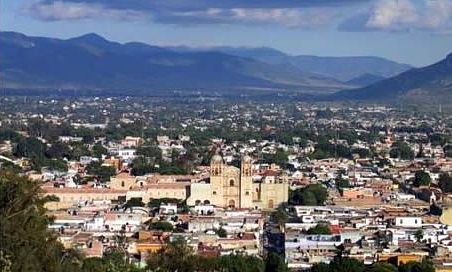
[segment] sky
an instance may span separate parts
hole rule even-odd
[[[139,41],[162,46],[180,46],[203,47],[222,46],[271,47],[293,55],[344,56],[379,56],[416,66],[424,66],[440,60],[452,51],[452,0],[0,0],[0,30],[21,32],[28,35],[62,38],[68,38],[89,33],[97,33],[108,39],[121,42]]]

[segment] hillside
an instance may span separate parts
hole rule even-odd
[[[304,72],[292,65],[284,64],[270,64],[258,60],[231,55],[219,52],[180,52],[136,42],[123,44],[109,41],[95,34],[90,34],[66,40],[38,37],[31,37],[18,33],[3,31],[0,35],[0,72],[2,88],[29,89],[110,90],[123,91],[125,95],[137,92],[155,93],[175,90],[198,89],[287,89],[299,91],[329,92],[349,87],[348,85],[327,77]]]
[[[447,103],[452,101],[452,54],[449,54],[446,58],[432,65],[421,68],[412,69],[397,76],[384,80],[378,82],[367,87],[351,90],[345,90],[337,93],[334,97],[349,99],[372,100],[408,100],[416,102],[432,102],[437,101],[443,103]]]
[[[361,76],[370,75],[382,78],[386,78],[394,76],[412,68],[411,66],[395,62],[384,58],[363,56],[343,57],[324,57],[304,55],[296,56],[292,56],[271,48],[261,47],[263,48],[230,47],[216,47],[209,49],[197,49],[204,50],[217,51],[232,55],[254,59],[271,64],[289,64],[297,68],[302,71],[333,78],[345,82],[352,80]],[[177,49],[187,51],[187,48],[179,48]],[[190,50],[196,50],[196,48]]]

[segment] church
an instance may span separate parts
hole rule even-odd
[[[252,160],[248,155],[242,158],[240,169],[234,166],[226,165],[220,155],[216,155],[212,157],[210,167],[210,177],[209,182],[203,181],[191,184],[190,189],[190,196],[187,200],[187,205],[208,204],[226,208],[243,208],[266,209],[274,209],[283,203],[287,203],[288,199],[289,187],[286,181],[279,179],[263,179],[259,182],[253,182],[252,164]]]

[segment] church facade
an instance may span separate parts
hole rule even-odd
[[[288,192],[289,190],[287,182],[261,182],[253,183],[252,165],[252,161],[250,157],[246,156],[242,159],[240,168],[224,164],[222,157],[216,154],[211,160],[210,171],[210,183],[201,182],[197,183],[192,183],[190,187],[190,196],[187,200],[187,205],[210,204],[220,207],[229,208],[243,208],[272,209],[276,208],[281,204],[288,201]]]

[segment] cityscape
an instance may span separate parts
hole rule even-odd
[[[16,3],[1,1],[0,38],[0,271],[165,272],[237,272],[325,272],[409,272],[452,271],[452,39],[452,2],[448,0],[279,1],[147,1],[20,0]],[[293,34],[322,36],[318,44],[311,41],[297,47]],[[156,42],[134,38],[148,33],[144,25],[155,25]],[[355,55],[344,53],[350,35],[356,40]],[[285,42],[260,37],[266,27]],[[378,49],[360,44],[359,39],[369,39]],[[234,35],[225,43],[214,33]],[[392,42],[412,48],[394,49]],[[419,41],[430,38],[430,47]],[[356,9],[362,13],[347,14]]]

